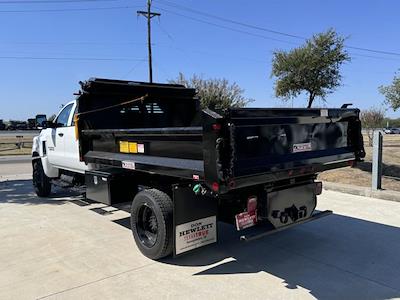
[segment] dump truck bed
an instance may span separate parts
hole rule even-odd
[[[82,84],[82,95],[78,97],[78,125],[82,158],[88,163],[120,167],[153,174],[163,175],[186,179],[203,181],[211,188],[217,186],[220,193],[247,186],[313,174],[329,169],[350,165],[364,156],[358,109],[312,109],[252,108],[232,109],[215,111],[207,109],[201,110],[194,90],[175,85],[165,85],[94,79]]]

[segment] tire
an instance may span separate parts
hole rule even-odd
[[[47,197],[50,195],[51,191],[51,181],[49,177],[47,177],[43,169],[43,167],[40,159],[36,159],[33,163],[33,183],[34,189],[38,197]]]
[[[148,189],[140,192],[134,197],[131,208],[131,229],[136,243],[142,254],[151,259],[156,260],[168,256],[172,253],[173,237],[173,204],[171,198],[166,194],[156,189]]]

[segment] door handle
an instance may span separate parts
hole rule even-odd
[[[62,133],[58,133],[58,136],[63,137],[64,134]]]

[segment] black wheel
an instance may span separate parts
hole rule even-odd
[[[173,206],[171,198],[165,193],[155,189],[148,189],[140,192],[134,197],[131,208],[131,228],[136,243],[140,251],[147,257],[153,259],[158,259],[172,254],[173,222],[172,218],[173,212]]]
[[[49,177],[47,177],[43,169],[43,167],[40,159],[36,159],[33,163],[33,183],[34,189],[38,197],[46,197],[50,195],[51,189],[51,182]]]

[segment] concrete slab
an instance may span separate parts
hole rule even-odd
[[[169,258],[159,262],[152,261],[141,255],[134,244],[129,227],[128,205],[121,205],[115,210],[103,205],[87,203],[79,196],[59,191],[48,199],[37,198],[33,193],[30,180],[0,182],[0,299],[143,299],[148,298],[199,299],[207,298],[236,299],[242,298],[263,299],[313,298],[330,299],[384,299],[400,297],[400,203],[326,191],[319,198],[318,210],[333,209],[334,215],[249,243],[239,241],[239,236],[230,225],[219,224],[219,243],[175,259]],[[92,208],[102,208],[109,213],[100,215]]]

